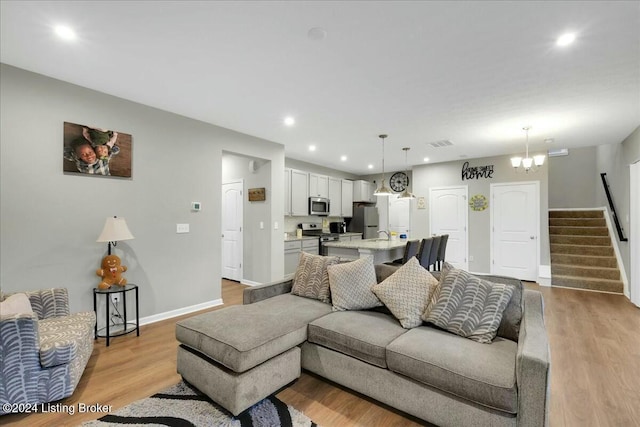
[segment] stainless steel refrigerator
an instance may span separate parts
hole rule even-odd
[[[378,233],[379,219],[377,207],[367,206],[368,207],[361,206],[357,207],[354,207],[353,216],[349,226],[349,232],[363,233],[363,239],[370,239],[378,237]]]

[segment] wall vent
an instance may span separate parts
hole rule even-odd
[[[434,148],[439,148],[448,146],[452,146],[454,144],[449,140],[441,140],[437,141],[429,143],[427,144]]]
[[[548,156],[551,157],[565,156],[569,155],[569,153],[568,149],[564,148],[560,149],[552,149],[548,150]]]

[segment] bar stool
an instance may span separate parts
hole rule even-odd
[[[429,270],[429,259],[432,251],[433,243],[433,238],[428,238],[426,239],[422,239],[419,250],[417,256],[421,266]]]
[[[448,234],[441,235],[441,239],[436,260],[436,266],[437,271],[441,271],[445,260],[446,248],[449,236]]]
[[[428,265],[427,269],[430,270],[432,266],[433,268],[434,272],[436,268],[437,258],[438,254],[440,245],[442,240],[442,236],[435,236],[433,237],[432,238],[433,242],[430,254],[429,256]]]
[[[397,266],[402,265],[409,261],[411,257],[416,256],[419,250],[420,244],[420,240],[410,240],[412,241],[407,241],[404,253],[403,258],[394,260],[395,261],[384,263],[390,265]]]

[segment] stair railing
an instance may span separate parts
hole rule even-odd
[[[618,235],[620,241],[628,241],[624,234],[624,231],[620,223],[615,207],[609,187],[609,185],[606,177],[607,173],[602,173],[600,174],[603,184],[604,188],[609,205],[612,212],[612,216],[615,224]]]

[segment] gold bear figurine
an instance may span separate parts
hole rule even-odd
[[[103,279],[98,286],[99,289],[108,289],[113,285],[126,286],[127,280],[120,274],[128,270],[126,266],[121,265],[121,261],[119,257],[115,255],[106,255],[102,261],[101,268],[96,271],[96,274]]]

